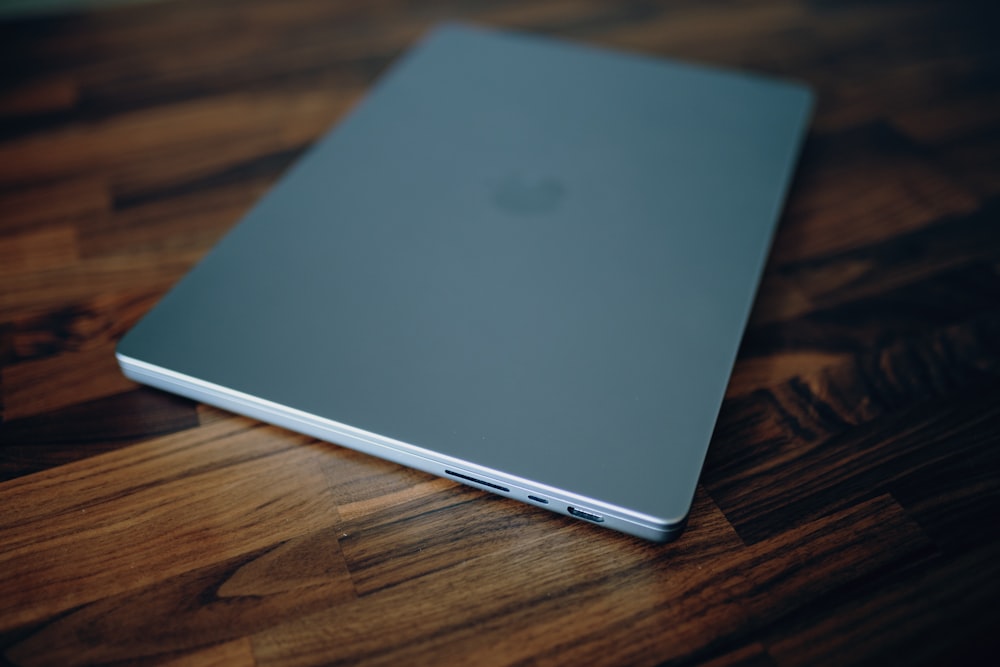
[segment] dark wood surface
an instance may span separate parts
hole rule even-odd
[[[991,2],[596,2],[591,0],[476,2],[192,0],[0,23],[0,661],[16,665],[131,664],[704,664],[709,665],[996,664],[1000,621],[1000,16]],[[366,89],[377,75],[433,22],[454,18],[798,78],[817,88],[818,109],[710,451],[687,533],[670,546],[641,542],[132,384],[120,376],[111,353],[115,342]]]

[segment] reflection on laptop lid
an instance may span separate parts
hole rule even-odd
[[[447,25],[432,32],[388,72],[359,106],[305,155],[243,221],[121,341],[117,356],[126,376],[148,384],[589,522],[655,540],[670,540],[682,531],[808,119],[812,95],[796,84],[527,36]]]

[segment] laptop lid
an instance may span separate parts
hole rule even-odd
[[[457,26],[437,28],[390,70],[356,109],[307,153],[234,229],[119,343],[118,362],[133,379],[572,516],[651,539],[671,540],[684,525],[812,105],[809,92],[796,84],[544,39]]]

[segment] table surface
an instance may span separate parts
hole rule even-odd
[[[1000,649],[1000,529],[1000,15],[989,2],[598,2],[591,0],[480,2],[186,0],[0,23],[0,662],[14,664],[631,664],[800,665],[975,663]],[[721,413],[686,534],[672,545],[647,543],[133,384],[119,375],[113,356],[114,342],[201,256],[317,137],[361,97],[376,76],[433,22],[458,19],[791,77],[809,82],[818,92],[817,112]]]

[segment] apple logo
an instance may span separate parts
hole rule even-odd
[[[493,200],[498,209],[511,214],[520,215],[543,215],[556,210],[562,202],[567,192],[566,186],[554,177],[527,177],[520,173],[510,173],[494,191]]]

